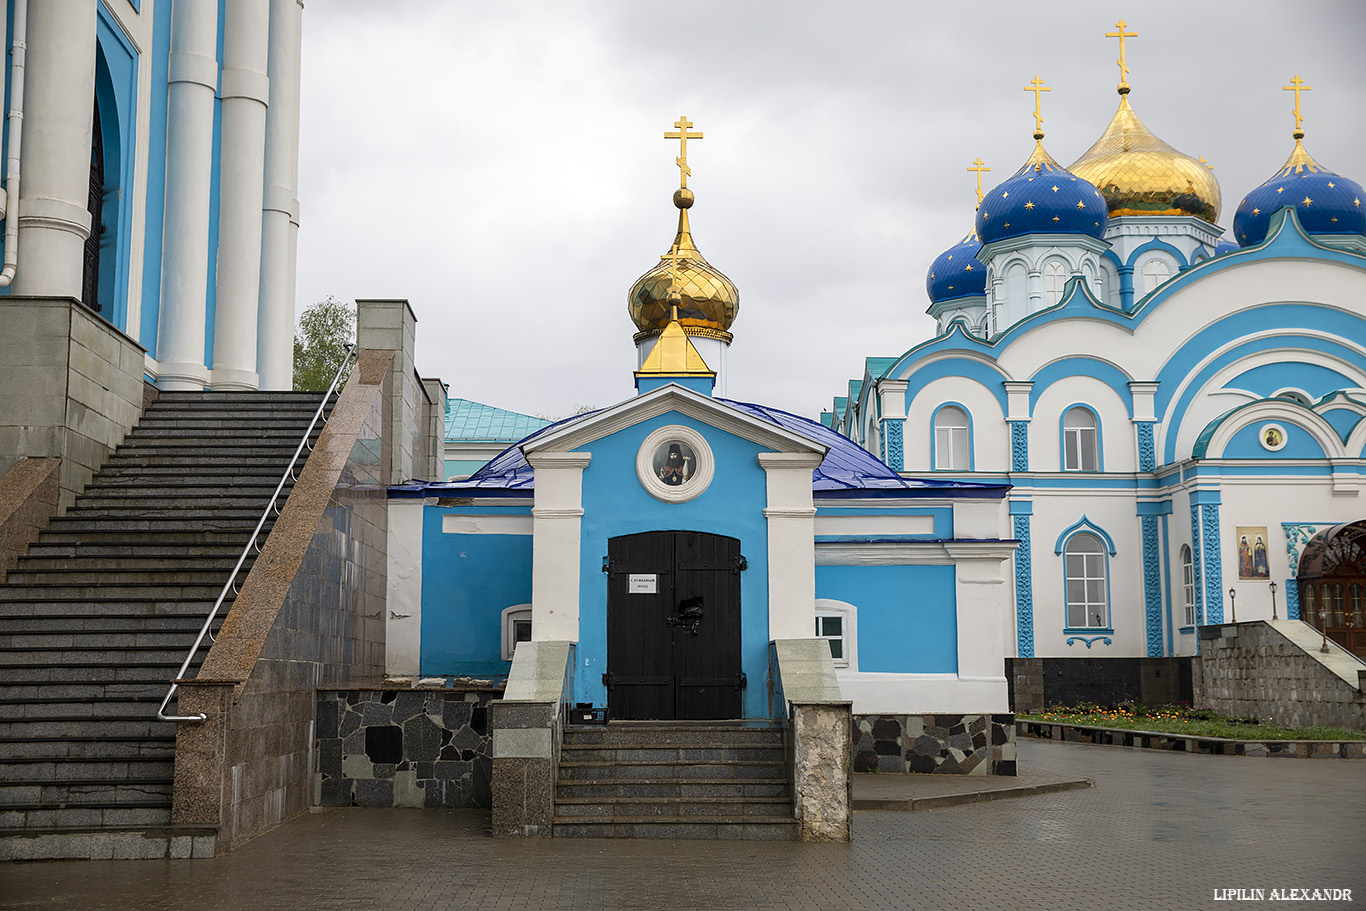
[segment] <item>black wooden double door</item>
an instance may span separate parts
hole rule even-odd
[[[743,560],[738,539],[698,532],[662,531],[611,538],[608,543],[607,658],[608,715],[614,719],[739,719],[745,682],[741,662],[740,574]]]

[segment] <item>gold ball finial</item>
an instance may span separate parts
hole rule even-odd
[[[676,190],[673,195],[673,202],[676,207],[680,209],[687,209],[692,206],[695,198],[691,190],[684,187]]]

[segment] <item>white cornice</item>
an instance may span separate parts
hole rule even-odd
[[[532,453],[544,450],[572,450],[662,414],[676,412],[765,447],[781,451],[819,453],[823,458],[828,449],[825,445],[774,424],[755,418],[719,401],[675,384],[668,384],[526,443],[520,448],[529,461]]]

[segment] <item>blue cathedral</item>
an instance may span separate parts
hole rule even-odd
[[[1366,464],[1366,216],[1361,184],[1319,163],[1306,148],[1301,98],[1310,88],[1297,74],[1285,88],[1294,94],[1294,125],[1286,161],[1238,203],[1228,238],[1220,226],[1222,190],[1207,164],[1175,149],[1146,128],[1132,104],[1121,21],[1119,107],[1094,144],[1064,168],[1044,146],[1038,77],[1024,90],[1035,93],[1034,145],[1020,169],[984,192],[977,160],[978,203],[971,231],[929,265],[925,289],[939,333],[895,356],[870,358],[820,419],[909,478],[1008,483],[1011,530],[1014,540],[1011,650],[1018,658],[1186,656],[1198,653],[1197,627],[1234,620],[1302,618],[1357,654],[1366,654],[1363,477]]]

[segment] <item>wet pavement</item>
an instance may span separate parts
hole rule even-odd
[[[211,860],[17,863],[0,865],[0,909],[38,909],[218,911],[222,909],[479,909],[483,911],[550,909],[940,909],[1229,908],[1215,897],[1227,889],[1353,889],[1353,901],[1294,902],[1293,908],[1361,907],[1366,900],[1366,762],[1243,758],[1154,752],[1078,744],[1020,741],[1021,764],[1064,780],[1095,779],[1095,787],[912,812],[857,811],[854,844],[491,839],[486,812],[334,809],[300,816],[232,853]]]

